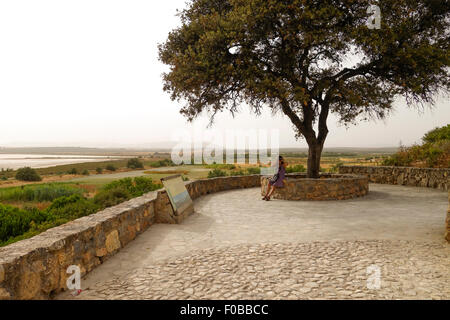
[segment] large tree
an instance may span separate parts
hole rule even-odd
[[[170,92],[173,100],[181,100],[186,103],[181,111],[190,121],[206,110],[212,118],[217,112],[228,110],[235,114],[240,104],[245,103],[258,115],[265,106],[275,112],[282,112],[291,120],[298,136],[304,136],[309,147],[308,177],[319,177],[320,158],[328,132],[327,119],[330,113],[336,114],[341,122],[348,124],[364,119],[383,118],[388,115],[396,98],[404,96],[408,105],[433,105],[436,94],[449,92],[449,19],[450,4],[448,0],[386,0],[376,1],[354,0],[193,0],[188,4],[188,8],[180,12],[181,26],[170,33],[166,42],[159,46],[160,61],[170,66],[170,71],[164,75],[164,89]],[[381,29],[368,28],[367,22],[372,13],[368,9],[371,4],[377,4],[381,10]]]

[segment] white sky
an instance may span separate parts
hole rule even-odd
[[[0,0],[0,146],[87,146],[91,147],[134,146],[151,146],[152,142],[171,141],[173,130],[190,127],[179,113],[179,104],[171,101],[168,94],[163,92],[161,75],[165,68],[158,60],[157,44],[164,41],[169,31],[178,25],[176,9],[185,7],[185,0],[156,1],[124,0],[38,0]],[[407,109],[401,101],[394,115],[384,122],[370,122],[348,129],[336,125],[333,116],[329,121],[330,133],[326,147],[372,147],[397,146],[401,140],[405,144],[417,143],[427,130],[450,123],[449,99],[441,99],[434,110],[427,110],[423,113]],[[281,147],[293,146],[306,147],[303,141],[296,142],[290,121],[282,116],[273,117],[268,113],[259,118],[252,116],[244,106],[240,115],[235,119],[226,114],[217,117],[215,128],[220,130],[231,129],[280,129]]]

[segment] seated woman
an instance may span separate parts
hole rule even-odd
[[[262,199],[263,200],[270,201],[271,196],[275,190],[275,188],[280,188],[284,187],[284,183],[286,171],[287,163],[281,155],[279,158],[278,176],[276,180],[274,181],[269,181],[269,183],[266,194]]]

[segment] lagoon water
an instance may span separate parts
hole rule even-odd
[[[0,169],[16,169],[24,167],[40,168],[44,168],[49,167],[60,165],[81,163],[88,162],[94,162],[103,161],[111,159],[117,159],[121,157],[99,156],[68,155],[25,154],[0,154]]]

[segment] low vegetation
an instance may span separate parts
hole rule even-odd
[[[0,191],[0,201],[23,201],[32,202],[51,201],[47,208],[41,209],[31,206],[20,208],[10,205],[0,204],[0,246],[6,245],[24,239],[31,237],[50,228],[55,227],[75,219],[92,214],[106,208],[161,188],[160,184],[153,183],[152,179],[143,177],[120,179],[104,186],[91,198],[85,196],[85,191],[80,187],[69,186],[54,184],[9,188]]]
[[[286,169],[286,173],[302,173],[306,172],[306,167],[301,164],[296,164],[298,165],[288,166]]]
[[[132,198],[141,196],[146,193],[161,188],[161,185],[153,183],[152,179],[144,177],[137,177],[133,179],[131,178],[126,178],[114,181],[106,185],[98,192],[94,198],[94,202],[104,208],[116,205],[120,203],[128,200]]]
[[[133,159],[128,160],[127,165],[128,168],[133,169],[143,169],[144,167],[143,163],[137,158],[133,158]]]
[[[212,178],[230,176],[240,176],[251,175],[260,174],[262,170],[258,167],[250,167],[245,170],[241,169],[237,170],[233,170],[228,172],[224,170],[217,168],[215,168],[208,173],[208,178]],[[232,167],[236,168],[235,166]]]
[[[168,159],[165,159],[161,160],[153,162],[150,163],[150,166],[154,168],[164,167],[168,167],[175,166],[175,164],[172,160]]]
[[[16,174],[15,177],[17,180],[31,182],[37,181],[41,181],[42,179],[38,173],[37,174],[36,170],[29,167],[25,167],[25,168],[18,169]]]
[[[450,123],[449,125],[439,128],[433,130],[424,135],[422,139],[422,144],[419,144],[408,147],[401,146],[399,151],[383,161],[383,165],[388,166],[403,166],[426,167],[436,168],[445,167],[450,167]]]
[[[227,172],[223,170],[215,168],[216,169],[211,170],[208,174],[208,178],[224,177],[227,176]]]
[[[149,170],[144,172],[146,174],[167,174],[171,175],[182,174],[186,175],[190,172],[187,170],[153,170]]]
[[[78,170],[75,168],[71,168],[73,169],[70,169],[67,173],[71,175],[77,175],[78,174]]]
[[[213,163],[215,164],[205,165],[206,168],[213,169],[228,170],[232,170],[236,169],[236,166],[233,164],[219,164]]]
[[[83,194],[83,190],[72,186],[68,186],[63,184],[44,184],[42,185],[32,185],[21,187],[16,187],[10,188],[0,189],[0,201],[19,202],[19,201],[26,202],[39,202],[52,201],[60,197],[69,196],[76,194],[81,195]]]

